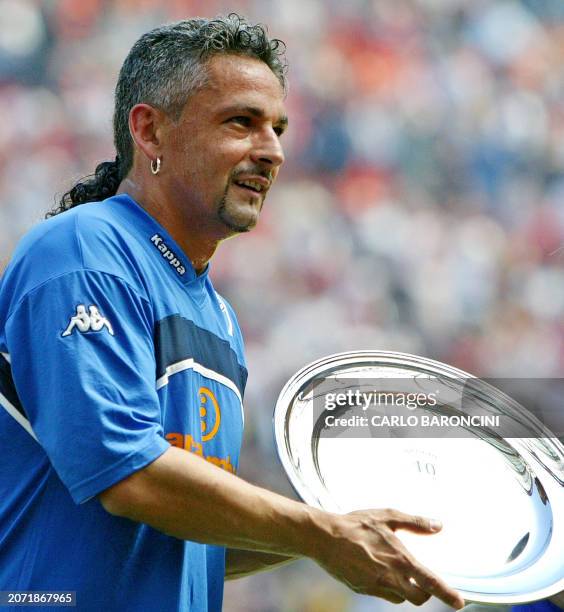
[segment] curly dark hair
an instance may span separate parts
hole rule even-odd
[[[285,44],[280,39],[270,39],[265,26],[258,24],[254,26],[236,12],[212,19],[194,18],[156,28],[143,35],[132,47],[121,68],[115,90],[115,107],[113,120],[114,142],[117,153],[115,160],[102,162],[96,168],[94,174],[86,177],[64,194],[54,209],[47,213],[48,218],[83,203],[103,200],[115,194],[121,182],[131,169],[133,161],[133,145],[128,125],[129,112],[135,104],[146,103],[162,110],[174,120],[179,118],[189,96],[205,84],[207,78],[206,63],[213,56],[220,54],[232,54],[254,57],[264,62],[272,71],[286,91],[286,76]]]

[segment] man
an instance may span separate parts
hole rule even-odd
[[[220,241],[253,228],[284,158],[280,138],[287,125],[284,107],[284,65],[280,41],[269,40],[263,29],[234,15],[213,20],[194,19],[156,29],[141,37],[126,59],[117,82],[114,127],[117,161],[100,164],[93,178],[74,187],[49,219],[23,238],[2,280],[0,295],[1,404],[0,443],[4,453],[0,475],[0,590],[75,590],[79,610],[218,611],[222,605],[223,579],[247,574],[307,555],[354,590],[397,602],[424,603],[433,594],[457,609],[464,604],[459,595],[414,560],[393,533],[398,528],[429,535],[441,528],[431,521],[390,510],[364,511],[342,516],[325,513],[251,485],[236,476],[243,427],[242,398],[247,375],[241,336],[233,310],[214,290],[208,275],[208,263]]]

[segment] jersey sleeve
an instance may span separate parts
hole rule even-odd
[[[124,281],[110,274],[83,270],[62,275],[46,282],[23,297],[11,313],[6,323],[6,338],[11,361],[12,374],[17,393],[32,429],[58,475],[76,503],[81,503],[150,463],[170,447],[162,430],[162,417],[155,384],[156,370],[153,343],[153,324],[150,304]]]

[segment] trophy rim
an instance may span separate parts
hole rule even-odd
[[[273,417],[273,425],[276,450],[291,485],[298,496],[307,504],[326,510],[313,491],[298,475],[290,456],[289,439],[286,426],[286,417],[298,392],[318,376],[338,371],[340,367],[350,367],[373,364],[379,366],[400,367],[455,379],[469,379],[479,381],[483,388],[488,388],[502,395],[505,401],[522,410],[521,406],[511,398],[475,376],[460,369],[441,362],[409,353],[377,350],[360,350],[335,353],[315,360],[304,366],[291,377],[282,388],[275,406]],[[477,590],[455,587],[468,602],[496,604],[521,604],[548,598],[564,591],[564,570],[563,575],[550,585],[521,592],[491,593],[487,589]],[[527,462],[534,464],[536,477],[542,476],[541,482],[546,482],[546,478],[559,480],[561,488],[564,483],[553,474],[550,469],[524,447],[521,440],[507,438],[506,442],[520,453],[527,455]],[[564,457],[564,447],[556,437],[544,428],[550,435],[545,436],[557,447],[561,457]],[[564,515],[564,503],[561,503],[554,516]]]

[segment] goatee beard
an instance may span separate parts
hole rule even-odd
[[[218,217],[224,224],[227,227],[231,230],[236,233],[243,233],[248,232],[254,227],[255,223],[251,223],[244,225],[240,225],[235,222],[230,216],[227,210],[227,188],[219,204],[218,209]]]

